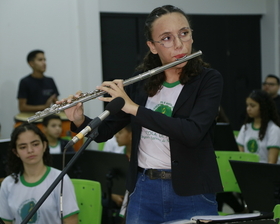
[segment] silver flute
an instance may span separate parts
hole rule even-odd
[[[105,94],[107,93],[104,91],[99,90],[95,90],[87,93],[81,93],[79,97],[72,99],[71,103],[64,102],[60,104],[54,104],[49,108],[44,109],[46,110],[36,112],[34,116],[27,118],[27,121],[30,123],[36,121],[52,114],[59,113],[67,109],[76,105],[81,102],[82,103],[96,98]],[[186,56],[185,56],[175,61],[165,65],[155,68],[123,81],[123,86],[126,86],[142,80],[146,79],[167,69],[175,66],[189,60],[198,56],[202,54],[202,51],[198,51],[190,55]]]

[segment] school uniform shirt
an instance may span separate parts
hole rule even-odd
[[[60,154],[64,152],[65,147],[68,143],[70,141],[60,138],[59,138],[56,146],[53,146],[49,145],[50,150],[50,154]],[[73,147],[71,146],[67,148],[66,153],[75,153],[75,151]]]
[[[34,183],[27,183],[22,175],[19,177],[19,181],[15,184],[15,180],[11,175],[5,178],[1,185],[0,192],[0,217],[5,221],[13,222],[15,224],[20,224],[51,185],[53,182],[62,171],[47,166],[47,170],[43,177],[38,181]],[[61,184],[59,183],[37,211],[28,223],[41,224],[61,224],[60,211],[60,196]],[[65,218],[75,214],[79,213],[79,209],[77,205],[76,198],[73,185],[69,177],[64,175],[63,190],[63,217]]]
[[[274,122],[270,121],[269,121],[265,135],[262,141],[259,138],[259,129],[257,129],[253,127],[253,123],[250,123],[246,124],[246,128],[245,130],[245,125],[242,126],[238,136],[237,139],[237,144],[244,147],[244,152],[258,154],[260,158],[260,162],[267,163],[268,161],[268,150],[271,148],[276,148],[280,149],[280,127],[277,126]]]
[[[149,129],[142,127],[142,129],[139,147],[138,162],[138,166],[143,168],[164,169],[171,169],[170,156],[170,152],[169,137],[158,133]],[[160,91],[153,97],[149,97],[146,104],[146,108],[159,112],[171,118],[173,109],[179,95],[182,90],[183,86],[178,80],[177,82],[171,83],[164,82],[162,87]],[[151,147],[154,150],[150,150]]]
[[[114,137],[105,142],[104,147],[102,151],[107,152],[111,152],[116,153],[125,154],[125,146],[118,146],[118,144],[116,140],[115,135]]]

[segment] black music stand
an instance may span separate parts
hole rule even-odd
[[[84,151],[72,166],[71,166],[67,172],[67,175],[71,178],[82,179],[81,176],[82,171],[80,165],[82,161],[81,156],[82,158]],[[55,169],[63,170],[63,153],[58,153],[60,154],[51,154],[52,160],[52,167],[57,168]],[[68,164],[69,162],[75,154],[76,153],[68,153],[66,154],[65,155],[65,164]]]
[[[6,170],[7,160],[7,154],[10,142],[10,139],[1,139],[0,142],[0,178],[3,178],[7,176]]]
[[[95,150],[85,150],[83,153],[73,166],[69,170],[67,173],[71,178],[75,178],[92,180],[100,182],[102,190],[103,196],[103,206],[107,213],[109,219],[105,221],[108,224],[114,223],[114,214],[116,209],[114,208],[113,203],[111,199],[111,193],[119,194],[124,196],[126,188],[125,186],[129,161],[126,155],[117,153],[106,152]],[[53,154],[53,166],[56,168],[61,169],[62,165],[62,154]],[[72,155],[70,154],[66,154],[66,163],[71,159]]]
[[[94,180],[100,182],[103,194],[103,206],[105,214],[107,213],[108,220],[104,220],[106,224],[110,224],[115,223],[115,218],[116,218],[114,214],[117,210],[113,204],[111,197],[111,193],[122,195],[124,195],[126,188],[125,186],[129,162],[128,157],[124,154],[106,152],[94,150],[86,150],[82,157],[82,165],[81,163],[82,174],[81,178],[86,179]],[[106,219],[106,217],[103,218]]]
[[[241,190],[243,196],[249,209],[264,212],[272,212],[276,204],[280,204],[280,165],[276,164],[261,163],[253,162],[235,161],[231,160],[230,162],[237,181]]]
[[[125,154],[120,154],[116,153],[106,152],[95,150],[85,150],[81,156],[77,159],[76,163],[71,167],[67,173],[70,178],[75,178],[92,180],[100,182],[102,188],[102,192],[106,194],[107,190],[108,175],[112,177],[112,192],[117,194],[124,195],[126,189],[125,186],[126,179],[129,161]],[[53,154],[52,157],[53,163],[53,167],[62,170],[62,154]],[[72,154],[65,154],[65,162],[66,164],[70,161],[73,156]]]
[[[117,194],[124,195],[126,189],[125,186],[127,174],[128,169],[129,161],[126,155],[122,154],[92,150],[86,150],[83,156],[83,163],[81,165],[83,172],[81,178],[86,179],[94,180],[100,182],[102,187],[102,191],[105,192],[107,191],[107,183],[110,175],[113,181],[112,192]]]
[[[214,133],[213,144],[214,150],[221,151],[239,151],[238,146],[236,142],[235,137],[233,133],[233,130],[230,124],[228,123],[217,123],[214,129]]]

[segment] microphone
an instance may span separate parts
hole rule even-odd
[[[124,99],[120,97],[117,97],[107,104],[105,108],[105,111],[91,121],[88,125],[69,141],[67,145],[66,144],[65,149],[73,145],[81,139],[82,139],[92,130],[93,130],[100,125],[103,120],[111,114],[111,115],[115,114],[121,110],[125,103]]]

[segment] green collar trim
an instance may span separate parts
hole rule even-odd
[[[252,122],[251,125],[253,130],[258,131],[261,129],[259,128],[255,128],[254,126],[254,122]]]
[[[163,83],[163,87],[164,86],[168,88],[172,88],[180,84],[180,81],[179,80],[173,83],[168,83],[164,81]]]
[[[54,146],[49,145],[50,148],[56,148],[60,143],[60,141],[58,140],[56,145]]]
[[[48,166],[47,165],[47,169],[45,173],[40,180],[36,181],[38,182],[30,183],[26,182],[23,175],[20,176],[20,179],[23,185],[27,187],[34,187],[40,184],[45,180],[47,176],[50,172],[51,168]]]

